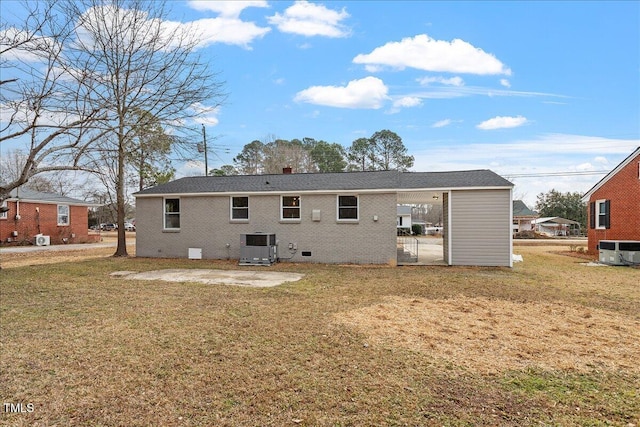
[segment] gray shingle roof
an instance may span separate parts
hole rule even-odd
[[[387,189],[394,190],[467,188],[486,187],[497,187],[512,188],[513,184],[490,170],[474,170],[470,171],[442,172],[410,172],[388,171],[300,174],[256,175],[186,177],[135,193],[136,196],[143,196],[161,194],[229,193],[306,191],[373,190]]]
[[[538,214],[527,207],[525,203],[521,200],[514,200],[513,203],[513,216],[538,216]]]
[[[51,193],[39,192],[27,188],[21,187],[11,191],[10,194],[9,200],[14,200],[18,199],[24,201],[35,202],[52,203],[73,205],[92,206],[101,206],[97,204],[69,197]]]

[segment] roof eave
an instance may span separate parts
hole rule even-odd
[[[611,171],[606,175],[597,183],[589,190],[584,194],[581,200],[584,203],[588,202],[591,196],[607,182],[611,178],[616,175],[619,171],[625,167],[638,155],[640,155],[640,147],[635,150],[626,158]]]

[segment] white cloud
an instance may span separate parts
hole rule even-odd
[[[459,86],[464,86],[464,80],[457,76],[452,78],[436,77],[425,77],[417,79],[418,83],[424,86],[427,86],[432,83],[438,83],[443,85],[461,87]]]
[[[393,102],[393,106],[395,107],[402,108],[408,108],[422,105],[422,101],[421,98],[415,97],[403,97],[399,99],[398,99]]]
[[[217,17],[219,18],[209,18],[193,21],[188,24],[192,27],[200,37],[199,47],[205,47],[211,44],[217,43],[221,43],[240,46],[250,50],[250,43],[256,39],[264,37],[271,29],[267,27],[260,27],[252,22],[248,22],[235,18]]]
[[[435,123],[430,127],[435,128],[440,128],[445,127],[451,124],[453,120],[449,119],[443,119],[445,120],[441,120]]]
[[[3,60],[12,60],[28,62],[34,62],[46,59],[46,53],[52,51],[58,50],[60,47],[59,43],[53,38],[36,35],[11,27],[0,31],[0,52],[2,50]]]
[[[486,130],[492,130],[506,128],[513,128],[521,126],[528,122],[526,118],[522,116],[511,117],[507,116],[498,116],[491,119],[485,121],[475,126],[479,129]]]
[[[463,73],[483,75],[500,74],[510,75],[512,71],[494,56],[460,39],[455,39],[451,42],[433,39],[424,33],[411,38],[406,38],[398,42],[391,42],[376,48],[370,54],[359,54],[352,61],[357,64],[372,65],[377,67],[385,66],[401,70],[408,67],[429,71],[440,72]]]
[[[341,23],[342,21],[350,16],[344,8],[340,11],[331,10],[320,4],[311,3],[303,0],[304,1],[297,1],[291,6],[285,10],[283,14],[278,13],[268,18],[270,24],[276,25],[281,32],[297,34],[305,36],[322,36],[336,38],[345,37],[350,35],[349,29]]]
[[[501,79],[500,82],[501,85],[510,89],[511,85],[508,79]]]
[[[195,103],[190,107],[199,115],[193,119],[196,123],[214,126],[219,123],[218,115],[220,114],[220,107],[208,107],[200,103]]]
[[[529,207],[534,207],[537,194],[546,192],[554,188],[562,192],[586,192],[614,167],[640,145],[640,139],[613,139],[590,136],[566,134],[545,134],[529,139],[515,140],[507,143],[467,144],[453,144],[449,141],[440,143],[426,138],[421,149],[410,152],[415,158],[414,171],[446,171],[457,170],[490,169],[516,183],[514,194],[523,199]],[[543,175],[560,172],[594,172],[594,174],[554,176]],[[514,176],[529,173],[539,176],[521,177]],[[606,159],[606,164],[601,161]],[[592,165],[590,170],[588,164]]]
[[[188,6],[199,11],[211,11],[219,13],[221,17],[232,18],[238,18],[241,12],[245,9],[251,7],[258,7],[265,8],[269,7],[268,2],[260,0],[252,1],[244,1],[240,0],[228,1],[212,1],[192,0],[187,2]]]
[[[313,86],[297,93],[294,100],[298,102],[304,102],[312,104],[329,106],[341,108],[351,108],[378,109],[382,107],[385,101],[389,99],[387,95],[388,89],[382,80],[370,76],[359,80],[352,80],[345,86]]]
[[[594,159],[595,162],[604,165],[608,165],[609,163],[608,159],[606,157],[602,156],[596,156]]]

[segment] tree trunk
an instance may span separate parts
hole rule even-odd
[[[117,248],[114,254],[115,257],[127,257],[126,237],[124,225],[125,215],[125,199],[124,195],[125,189],[125,154],[124,139],[121,131],[118,137],[119,141],[118,146],[118,157],[116,190],[117,208]]]

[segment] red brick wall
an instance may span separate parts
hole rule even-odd
[[[599,200],[610,200],[610,229],[588,229],[588,248],[591,253],[595,253],[597,244],[601,240],[640,240],[640,183],[639,174],[640,154],[612,177],[590,197],[589,203]],[[591,215],[589,209],[587,215]],[[589,218],[587,224],[591,224]]]
[[[7,201],[8,210],[6,219],[0,219],[0,241],[6,245],[9,238],[19,244],[33,241],[34,236],[39,233],[50,236],[52,245],[64,243],[63,239],[67,239],[66,243],[83,243],[91,240],[88,234],[88,208],[84,206],[69,206],[69,226],[58,226],[57,205],[53,204],[20,202],[19,209],[20,219],[16,220],[17,207],[15,201]],[[13,231],[17,231],[17,238],[12,235]]]

